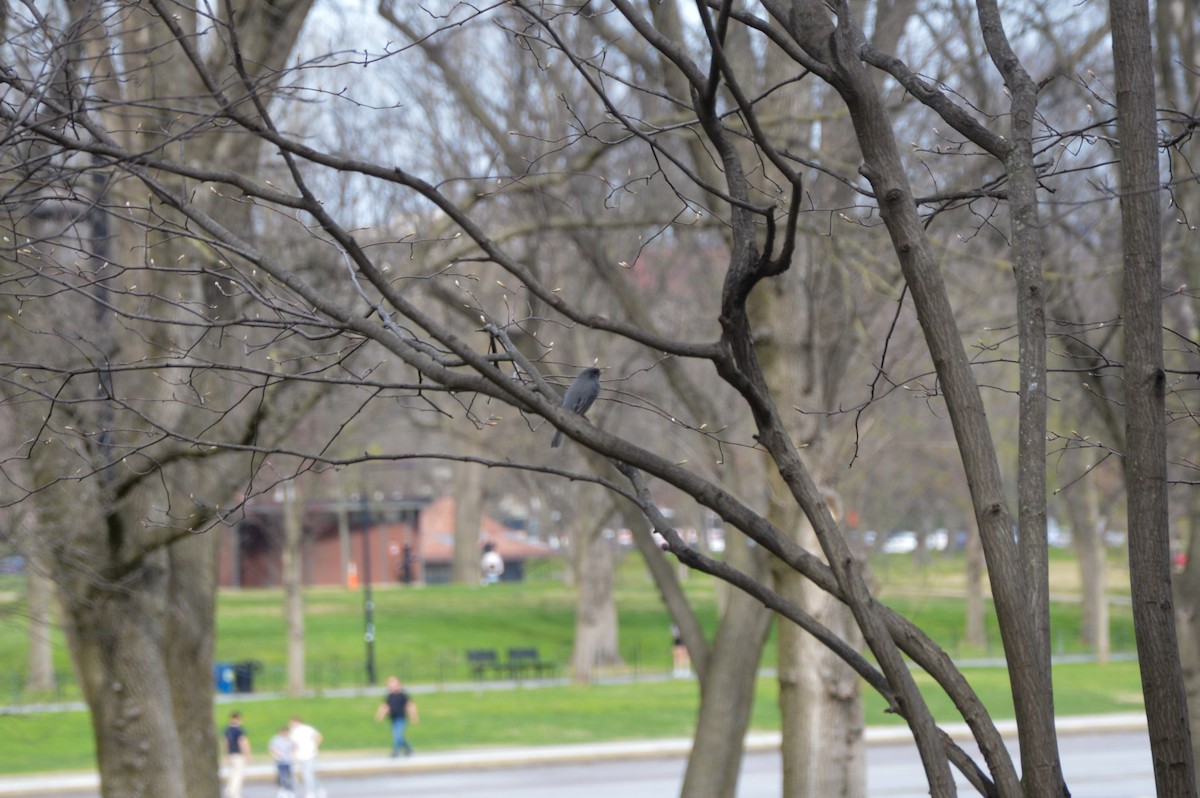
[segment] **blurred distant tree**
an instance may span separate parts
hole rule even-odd
[[[484,470],[478,466],[466,463],[456,465],[454,488],[454,542],[452,564],[452,581],[459,584],[479,584],[481,576],[481,558],[483,553],[481,533]]]
[[[62,608],[62,623],[93,723],[104,796],[216,796],[220,792],[211,697],[217,534],[201,534],[223,519],[239,492],[253,491],[251,445],[279,443],[294,407],[286,395],[307,390],[277,390],[278,375],[287,369],[288,342],[243,315],[249,286],[238,282],[214,238],[177,234],[188,222],[154,195],[154,187],[189,199],[192,210],[223,230],[253,232],[252,208],[214,183],[195,193],[188,170],[218,167],[240,177],[255,174],[264,141],[219,132],[222,109],[233,104],[256,118],[249,96],[267,103],[311,5],[307,0],[263,4],[233,0],[215,12],[167,3],[41,3],[5,7],[3,206],[3,349],[6,354],[0,390],[11,424],[24,434],[3,458],[10,487],[37,508],[37,531],[23,539],[31,564],[52,576]],[[166,152],[180,168],[172,173],[143,166]],[[130,182],[131,168],[150,182]]]
[[[304,511],[306,495],[298,480],[289,480],[279,486],[282,498],[283,539],[281,553],[281,578],[284,594],[284,613],[287,630],[287,668],[286,691],[289,696],[298,697],[304,695],[306,688],[306,671],[307,651],[305,639],[304,591]]]

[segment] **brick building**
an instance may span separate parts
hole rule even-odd
[[[303,521],[303,577],[305,585],[358,585],[369,574],[372,584],[425,583],[449,582],[452,557],[455,502],[450,496],[432,500],[377,497],[365,510],[361,502],[311,502],[306,505]],[[266,588],[281,585],[283,532],[283,505],[264,501],[246,507],[244,517],[236,526],[223,528],[219,564],[220,587]],[[523,579],[528,562],[547,560],[555,556],[551,549],[485,515],[480,522],[480,552],[484,542],[492,542],[506,563],[504,581]]]

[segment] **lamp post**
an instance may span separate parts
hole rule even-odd
[[[373,686],[377,683],[374,646],[375,640],[374,607],[371,580],[370,511],[368,497],[364,486],[362,497],[362,529],[363,583],[365,627],[364,635],[366,651],[366,675],[368,685]]]

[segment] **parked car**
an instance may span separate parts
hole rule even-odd
[[[890,531],[881,546],[881,551],[885,553],[909,553],[914,552],[917,548],[918,540],[916,532],[910,530]]]
[[[950,534],[948,530],[944,528],[940,528],[928,534],[925,541],[926,548],[931,551],[943,552],[949,547],[950,539]]]

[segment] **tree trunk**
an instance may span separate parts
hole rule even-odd
[[[1040,188],[1034,145],[1038,88],[1011,47],[996,0],[981,0],[977,4],[983,41],[1010,97],[1008,142],[1002,158],[1008,179],[1007,194],[1019,346],[1019,418],[1017,480],[1017,567],[1023,571],[1020,619],[1012,617],[1013,604],[1006,600],[1000,615],[1003,629],[1018,623],[1025,627],[1021,668],[1015,664],[1011,645],[1005,647],[1013,667],[1013,696],[1021,731],[1022,782],[1031,794],[1054,795],[1065,793],[1054,720],[1049,603],[1046,472],[1047,392],[1047,356],[1043,251],[1038,192]]]
[[[741,591],[732,591],[708,656],[704,675],[701,679],[701,698],[695,733],[681,792],[682,798],[734,798],[741,767],[745,734],[749,725],[762,650],[773,615],[757,601]],[[726,554],[745,569],[755,555],[739,534],[727,539]]]
[[[454,491],[454,549],[452,567],[452,581],[456,584],[479,584],[481,577],[481,555],[480,535],[482,512],[484,471],[482,467],[468,463],[457,464]]]
[[[25,570],[27,587],[29,622],[28,629],[29,648],[28,673],[26,689],[36,693],[46,693],[54,690],[56,686],[51,639],[53,607],[54,584],[46,570],[35,541],[26,557]]]
[[[732,798],[735,792],[763,646],[774,615],[741,591],[732,591],[712,645],[706,644],[701,627],[676,577],[668,556],[655,546],[643,518],[633,525],[635,540],[646,558],[652,576],[683,638],[701,689],[699,713],[681,795],[687,798]],[[726,558],[748,573],[760,573],[765,570],[757,560],[762,551],[752,551],[741,534],[728,534],[726,538]]]
[[[829,649],[794,624],[781,619],[778,632],[778,661],[783,759],[783,798],[826,796],[833,798],[865,798],[867,792],[863,710],[860,677]],[[851,610],[789,568],[775,566],[777,592],[805,609],[811,616],[857,648],[861,648],[861,639]],[[816,543],[808,519],[801,519],[801,542],[810,548]]]
[[[987,645],[985,619],[986,611],[985,588],[985,565],[979,532],[972,525],[968,533],[965,556],[966,578],[966,607],[965,644],[986,651]]]
[[[1121,142],[1121,201],[1124,262],[1124,308],[1126,339],[1126,400],[1128,510],[1130,575],[1140,665],[1159,796],[1196,795],[1196,782],[1172,604],[1166,487],[1164,380],[1162,350],[1160,189],[1159,185],[1154,83],[1147,2],[1112,0],[1111,13],[1119,135]]]
[[[214,458],[203,475],[184,460],[148,468],[149,457],[138,461],[144,469],[120,483],[106,472],[92,481],[63,481],[88,452],[69,435],[48,434],[29,456],[38,512],[38,545],[52,574],[73,665],[91,716],[103,797],[166,796],[173,798],[215,798],[219,792],[212,701],[212,678],[217,534],[196,534],[211,522],[209,495],[230,496],[232,486],[221,481],[243,472],[237,465]],[[50,428],[56,427],[60,410],[31,404],[20,409]],[[103,413],[87,421],[107,433]],[[172,494],[170,485],[187,485],[188,491]]]
[[[708,674],[701,684],[701,701],[693,743],[681,792],[682,798],[731,798],[735,797],[742,759],[745,734],[748,728],[762,649],[773,615],[743,593],[733,593],[708,660]]]
[[[161,657],[168,674],[176,736],[184,753],[181,764],[188,798],[212,798],[220,793],[217,741],[213,733],[214,725],[212,696],[218,550],[221,537],[214,531],[181,539],[167,550],[170,567],[167,591],[166,633]]]
[[[157,510],[169,504],[158,483],[135,486],[117,504],[107,505],[93,490],[51,478],[76,458],[67,446],[53,442],[38,449],[33,460],[35,481],[45,487],[38,493],[40,530],[53,550],[52,564],[68,644],[80,686],[90,711],[103,797],[215,798],[219,793],[217,752],[212,705],[216,569],[219,535],[186,533],[169,545],[155,545],[154,536],[166,520]],[[173,474],[203,494],[205,485],[194,472]],[[203,524],[205,514],[180,502],[174,505]]]
[[[148,559],[119,583],[96,585],[85,597],[75,593],[66,596],[69,641],[91,715],[103,798],[154,798],[173,795],[182,798],[215,798],[219,793],[217,747],[212,731],[212,625],[205,623],[202,607],[212,604],[211,569],[215,561],[215,537],[198,536]]]
[[[303,532],[302,508],[304,503],[293,480],[282,485],[285,491],[284,510],[284,543],[282,551],[282,575],[287,636],[287,695],[295,697],[303,695],[306,689],[306,646],[305,642]]]
[[[1135,632],[1159,796],[1196,796],[1196,780],[1171,593],[1171,559],[1168,518],[1162,318],[1161,191],[1159,174],[1155,84],[1148,3],[1144,0],[1112,0],[1110,6],[1119,138],[1121,143],[1120,194],[1124,272],[1125,369],[1129,556]]]
[[[1048,796],[1061,789],[1050,688],[1042,653],[1037,650],[1043,640],[1029,620],[1025,568],[1013,543],[1005,489],[979,386],[967,357],[939,265],[913,200],[914,194],[900,154],[888,110],[857,55],[866,52],[851,24],[832,25],[826,21],[824,9],[818,2],[804,2],[807,15],[793,14],[789,33],[812,55],[832,65],[833,84],[850,110],[863,159],[862,170],[879,200],[879,214],[888,230],[943,390],[969,488],[988,564],[990,580],[1009,665],[1015,709],[1021,726],[1021,746],[1026,778],[1037,777],[1030,787]],[[926,739],[919,738],[933,789],[944,795],[953,789],[944,751],[930,738],[928,717],[922,717]]]
[[[1110,654],[1109,617],[1106,589],[1106,556],[1103,537],[1104,522],[1100,516],[1096,494],[1099,489],[1093,480],[1086,480],[1065,492],[1072,528],[1072,546],[1078,559],[1081,583],[1081,642],[1094,649],[1098,662],[1108,662]]]
[[[91,714],[103,798],[149,798],[202,795],[204,791],[189,792],[184,762],[184,751],[172,715],[171,673],[166,666],[159,643],[165,633],[163,622],[166,552],[144,563],[121,585],[97,586],[86,599],[67,600],[71,647]],[[201,688],[208,697],[210,677]],[[213,798],[219,793],[215,788],[206,794]],[[212,720],[211,708],[205,715]]]
[[[606,537],[601,530],[579,542],[584,549],[578,572],[578,584],[574,645],[571,661],[573,682],[590,683],[597,668],[621,663],[619,648],[617,614],[613,587],[615,562],[614,541]]]
[[[211,539],[191,538],[175,553],[164,547],[128,562],[122,556],[136,531],[127,524],[126,518],[142,519],[154,501],[148,497],[131,497],[99,519],[104,531],[98,535],[82,528],[59,539],[59,545],[73,538],[85,544],[107,539],[107,557],[103,547],[76,549],[86,566],[66,569],[60,557],[58,583],[66,634],[82,692],[89,706],[103,798],[214,798],[218,793],[212,707],[212,615],[196,617],[193,613],[206,603],[204,581],[211,578]],[[57,484],[39,494],[47,506],[97,506]],[[47,528],[61,530],[88,521],[88,514],[59,515]],[[52,451],[48,459],[39,458],[35,466],[53,470],[60,461]],[[192,714],[176,717],[176,702],[190,703]],[[186,651],[192,662],[171,661],[170,654]],[[198,744],[198,750],[186,750],[187,744]],[[190,569],[175,575],[174,567]]]
[[[1173,495],[1177,503],[1171,516],[1178,521],[1177,537],[1186,554],[1186,561],[1173,582],[1179,652],[1186,696],[1194,762],[1200,762],[1200,495],[1190,486]],[[1154,47],[1159,63],[1161,108],[1189,108],[1200,89],[1200,76],[1193,67],[1200,29],[1200,6],[1194,2],[1182,3],[1159,2],[1154,5],[1156,33]],[[1168,257],[1180,274],[1182,283],[1191,286],[1200,285],[1200,252],[1195,245],[1195,233],[1193,220],[1190,225],[1179,225],[1164,231],[1165,243],[1173,248]],[[1200,310],[1194,301],[1186,300],[1171,307],[1175,314],[1164,322],[1180,336],[1193,341],[1200,337]],[[1178,218],[1194,220],[1200,212],[1200,193],[1193,181],[1184,181],[1171,189],[1171,206],[1178,209]],[[1171,174],[1191,173],[1197,158],[1200,142],[1191,137],[1166,150]],[[1200,775],[1196,774],[1196,788],[1200,793]],[[1164,275],[1164,283],[1171,284],[1175,280]]]

